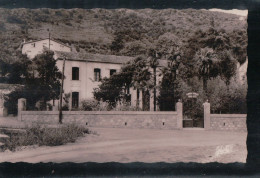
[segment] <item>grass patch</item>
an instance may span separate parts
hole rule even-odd
[[[62,125],[58,126],[55,128],[50,128],[45,126],[37,125],[33,125],[25,129],[25,132],[15,133],[11,133],[7,135],[11,138],[7,140],[5,144],[2,148],[1,147],[2,151],[9,149],[11,151],[15,151],[17,147],[24,146],[35,145],[44,146],[42,145],[49,146],[56,146],[65,144],[71,142],[75,142],[78,137],[82,137],[85,134],[89,134],[90,132],[88,129],[82,126],[79,126],[75,124],[71,124],[67,125]]]

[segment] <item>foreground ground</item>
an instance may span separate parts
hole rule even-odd
[[[61,146],[51,147],[28,147],[16,152],[4,152],[0,153],[0,162],[28,162],[32,163],[41,162],[97,162],[120,162],[124,163],[129,162],[167,162],[171,163],[176,162],[196,162],[203,163],[216,161],[225,163],[232,162],[245,162],[247,153],[246,148],[246,133],[230,132],[218,132],[199,130],[184,130],[180,131],[176,130],[159,130],[137,129],[98,128],[90,128],[97,134],[86,135],[85,137],[78,139],[76,143],[72,143]]]

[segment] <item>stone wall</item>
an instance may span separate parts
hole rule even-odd
[[[225,131],[242,131],[246,132],[247,131],[246,120],[247,115],[245,114],[210,114],[210,130]]]
[[[204,126],[205,130],[225,131],[234,131],[247,132],[246,117],[248,116],[245,114],[211,114],[210,111],[210,102],[209,104],[207,100],[203,105],[204,107]]]
[[[161,129],[180,129],[181,126],[178,124],[182,121],[178,121],[178,118],[182,120],[182,116],[180,116],[179,112],[162,112],[140,111],[63,111],[63,123],[75,123],[89,126],[90,127],[128,128],[145,128],[156,129],[154,128]],[[54,124],[58,123],[59,115],[59,111],[21,111],[20,120],[27,122],[33,122],[49,124]]]

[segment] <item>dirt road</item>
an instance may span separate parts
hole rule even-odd
[[[216,161],[225,163],[232,162],[245,162],[247,153],[246,148],[246,133],[228,132],[218,132],[199,130],[184,130],[180,131],[176,130],[121,129],[111,128],[91,128],[91,130],[96,132],[99,135],[91,134],[79,139],[76,143],[71,143],[66,145],[53,147],[46,147],[26,148],[23,150],[12,153],[13,152],[4,152],[0,153],[0,162],[28,162],[32,163],[41,162],[109,162],[121,162],[123,163],[130,162],[198,162],[203,163]]]

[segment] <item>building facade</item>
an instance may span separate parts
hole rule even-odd
[[[50,48],[55,53],[54,57],[57,61],[57,66],[61,72],[62,71],[63,65],[63,59],[66,58],[65,63],[64,73],[65,77],[63,91],[64,89],[64,94],[69,94],[69,109],[71,110],[79,107],[82,100],[89,99],[93,99],[93,93],[94,89],[99,87],[101,78],[107,77],[108,78],[116,72],[119,72],[122,66],[129,61],[135,59],[132,57],[122,56],[82,53],[72,52],[70,47],[66,46],[61,47],[62,44],[52,40],[46,39],[44,40],[35,41],[31,42],[25,43],[24,42],[22,50],[23,54],[27,54],[30,59],[41,53],[47,45],[52,44]],[[133,88],[130,88],[127,94],[130,96],[131,106],[136,106],[139,102],[139,107],[143,109],[142,96],[142,92],[137,90]],[[152,90],[150,93],[149,107],[150,106],[147,110],[154,110],[154,100]],[[158,74],[157,78],[157,85],[160,80],[160,76]],[[58,101],[54,101],[54,105],[58,105]],[[161,61],[161,65],[165,65],[165,62]],[[159,69],[157,73],[159,74]],[[158,109],[158,105],[156,108]]]

